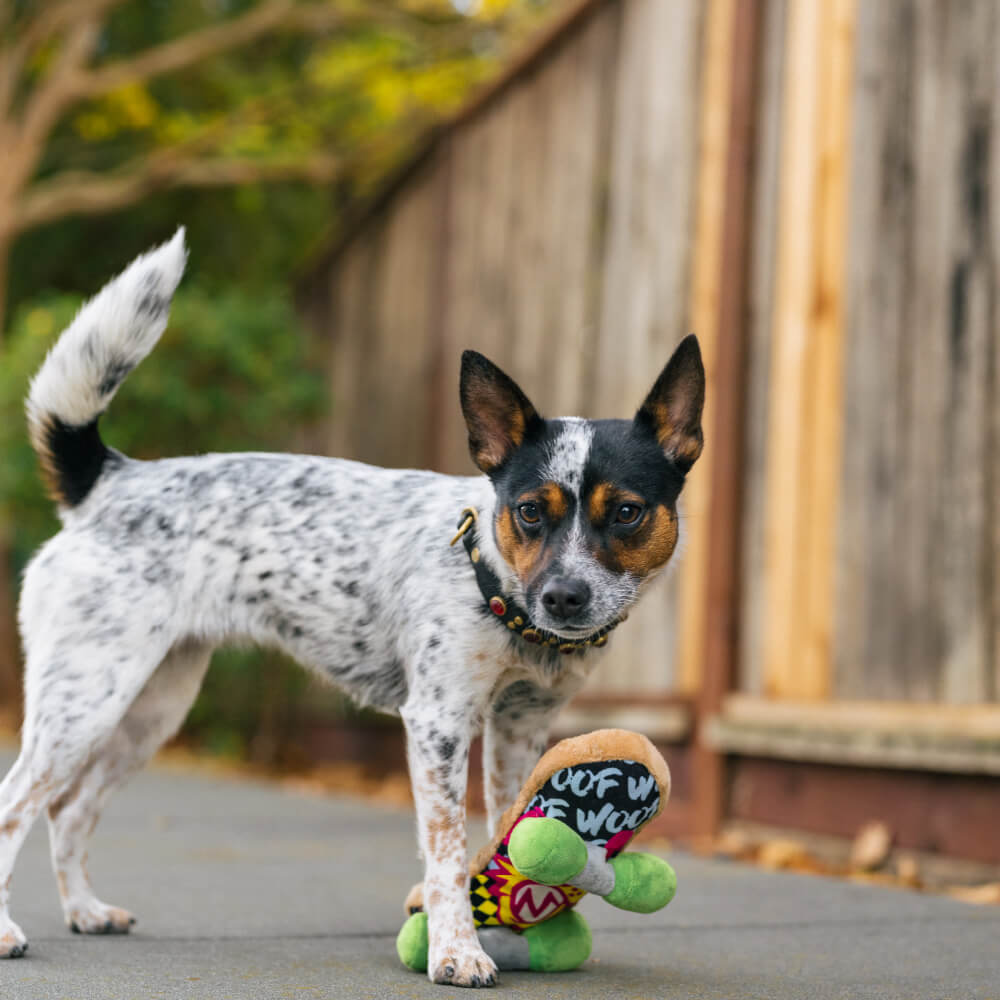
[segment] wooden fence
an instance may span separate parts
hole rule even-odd
[[[796,756],[761,737],[761,726],[789,727],[788,703],[810,702],[813,724],[843,726],[858,700],[883,704],[857,716],[886,731],[941,731],[914,703],[949,703],[947,739],[975,729],[980,764],[973,768],[961,748],[935,768],[1000,773],[1000,683],[1000,59],[1000,5],[993,0],[590,0],[576,5],[525,58],[436,136],[304,284],[303,303],[330,341],[335,410],[330,451],[371,462],[471,471],[457,399],[457,356],[471,345],[507,368],[544,412],[626,417],[633,411],[676,342],[691,328],[700,334],[708,369],[707,447],[685,490],[683,560],[615,639],[609,661],[591,688],[637,702],[686,694],[696,707],[698,771],[721,789],[720,751]],[[893,761],[888,751],[867,763],[914,767],[935,755]],[[712,827],[725,807],[721,800],[704,805],[700,826]]]

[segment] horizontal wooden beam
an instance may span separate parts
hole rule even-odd
[[[790,724],[808,728],[844,727],[854,729],[888,730],[899,729],[962,733],[971,736],[1000,739],[1000,704],[953,704],[880,701],[844,701],[828,702],[772,700],[741,694],[732,694],[723,701],[723,714],[728,720],[777,724]]]
[[[968,774],[1000,775],[1000,705],[945,706],[933,704],[862,702],[825,703],[772,701],[737,695],[726,699],[721,712],[707,725],[707,739],[720,751],[741,755],[836,764]]]
[[[577,700],[561,712],[554,726],[554,735],[561,737],[603,728],[620,728],[639,732],[656,742],[675,743],[685,741],[691,733],[693,724],[693,713],[689,706],[678,702],[655,705],[630,703],[614,705],[598,700],[584,702]]]

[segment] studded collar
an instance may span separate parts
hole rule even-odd
[[[564,654],[581,652],[591,647],[601,647],[607,644],[609,633],[628,616],[623,616],[586,637],[575,640],[568,640],[534,625],[527,612],[510,597],[504,594],[498,577],[486,564],[477,545],[478,513],[474,508],[468,507],[463,510],[457,526],[458,530],[450,544],[454,544],[461,539],[472,564],[487,610],[504,626],[528,644],[552,647]]]

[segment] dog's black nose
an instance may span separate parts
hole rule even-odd
[[[555,618],[568,619],[582,612],[589,602],[591,594],[589,585],[581,580],[564,577],[556,577],[549,580],[544,586],[541,593],[541,600],[547,612]]]

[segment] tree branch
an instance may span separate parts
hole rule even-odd
[[[125,58],[77,76],[74,82],[74,96],[78,99],[91,99],[123,86],[181,70],[227,51],[246,45],[271,31],[317,35],[349,27],[374,23],[391,24],[403,30],[426,27],[421,19],[392,5],[360,8],[355,12],[346,12],[330,4],[299,4],[292,0],[266,0],[243,15],[190,33],[172,41],[153,47],[131,58]],[[452,18],[455,24],[463,27],[463,38],[470,28],[462,19]]]
[[[81,171],[68,172],[31,188],[22,197],[8,220],[0,220],[0,235],[12,236],[29,229],[73,215],[95,215],[127,207],[153,192],[181,188],[212,188],[254,183],[289,181],[327,183],[342,171],[341,159],[325,154],[317,154],[304,158],[264,161],[235,158],[212,160],[182,159],[173,154],[161,154],[144,159],[141,166],[111,174],[99,174]]]
[[[93,19],[74,24],[68,29],[52,72],[36,89],[28,103],[20,125],[13,124],[9,126],[13,134],[4,173],[0,185],[9,192],[17,191],[33,174],[49,133],[67,106],[74,101],[72,82],[79,69],[92,54],[99,38],[99,23]]]
[[[268,0],[240,16],[193,32],[174,40],[151,48],[134,57],[120,60],[82,75],[75,82],[75,96],[80,99],[92,98],[129,84],[180,70],[219,54],[247,44],[272,31],[281,30],[320,31],[320,22],[325,29],[340,24],[344,19],[340,13],[326,8],[329,17],[296,19],[294,0]]]
[[[98,20],[111,9],[122,4],[126,0],[64,0],[60,3],[39,5],[39,11],[14,41],[0,49],[0,115],[7,114],[13,99],[17,81],[31,52],[61,32],[81,23]]]

